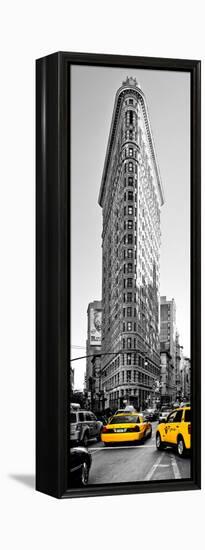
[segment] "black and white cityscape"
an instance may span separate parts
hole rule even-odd
[[[101,256],[99,294],[95,295],[90,287],[90,294],[83,295],[82,315],[84,319],[84,343],[82,335],[77,341],[77,331],[73,330],[73,351],[70,364],[71,396],[71,424],[70,433],[72,462],[71,469],[75,479],[83,485],[190,478],[191,414],[191,361],[177,322],[177,301],[169,283],[166,294],[161,294],[161,249],[163,238],[162,214],[166,204],[166,185],[162,181],[154,138],[155,132],[149,112],[146,95],[136,77],[131,74],[120,83],[116,92],[104,156],[104,164],[101,182],[94,182],[98,192],[96,208],[101,217],[101,232],[98,241],[98,252]],[[180,271],[176,240],[167,252],[167,257],[173,254],[173,281]],[[87,260],[91,273],[95,258],[89,256],[89,244],[87,250]],[[79,388],[78,369],[83,364],[83,384]],[[82,290],[78,284],[80,297],[83,292],[84,274],[81,272]],[[176,221],[178,208],[182,209],[176,196]],[[73,310],[77,299],[75,292],[72,298]],[[184,283],[189,294],[188,274]],[[172,219],[174,235],[175,214],[173,210]],[[176,246],[176,265],[174,258],[175,242]],[[162,287],[166,292],[166,280]],[[190,188],[187,181],[187,195]],[[93,144],[92,155],[96,152]],[[88,299],[85,308],[86,295]],[[74,220],[75,210],[72,214]]]

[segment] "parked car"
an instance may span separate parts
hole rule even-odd
[[[75,485],[86,486],[88,483],[89,475],[92,459],[91,454],[84,448],[79,447],[75,448],[71,448],[70,453],[70,481],[72,486]]]
[[[144,440],[149,437],[151,438],[152,434],[152,427],[151,423],[147,422],[144,418],[140,413],[127,412],[114,415],[106,426],[103,427],[101,434],[101,440],[107,445],[118,443],[131,442],[135,442]]]
[[[143,412],[144,417],[148,420],[151,421],[156,421],[159,417],[159,412],[155,409],[149,408],[144,411]]]
[[[100,435],[103,425],[102,421],[98,421],[96,417],[93,412],[85,410],[79,409],[71,409],[70,416],[70,440],[74,445],[79,444],[86,447],[91,439],[95,439],[100,440]]]
[[[166,419],[169,414],[172,410],[168,405],[161,407],[161,409],[159,413],[159,423],[160,423],[162,419]]]
[[[156,434],[156,448],[160,451],[167,446],[174,446],[177,450],[179,456],[184,456],[191,446],[191,407],[180,407],[169,414],[166,420],[164,419],[161,420],[157,427]]]
[[[191,406],[191,403],[189,402],[183,401],[180,403],[180,407],[184,407],[187,406],[185,407]]]
[[[97,421],[101,423],[101,427],[102,426],[107,423],[107,416],[105,415],[100,415],[102,414],[98,415],[97,416]]]

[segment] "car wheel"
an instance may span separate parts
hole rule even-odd
[[[88,446],[88,440],[89,442],[88,434],[86,431],[85,433],[82,440],[82,445],[86,447]]]
[[[85,461],[82,466],[81,473],[81,475],[80,482],[82,486],[86,486],[88,484],[89,472],[89,468],[87,463]]]
[[[180,457],[184,456],[186,451],[186,450],[183,438],[181,435],[178,439],[177,444],[177,452]]]
[[[163,444],[161,440],[161,436],[160,436],[159,432],[157,432],[156,437],[156,446],[157,450],[161,451],[163,448]]]

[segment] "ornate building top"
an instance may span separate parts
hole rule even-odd
[[[127,77],[125,81],[122,82],[122,85],[125,86],[134,86],[140,88],[141,88],[140,84],[137,82],[136,78],[131,77]]]
[[[136,95],[136,99],[140,102],[145,125],[145,130],[147,135],[149,147],[152,159],[158,187],[159,194],[162,206],[164,203],[164,194],[159,170],[151,127],[149,117],[145,96],[139,84],[137,83],[136,78],[131,77],[127,77],[127,79],[123,82],[121,87],[117,90],[113,112],[107,148],[103,172],[99,196],[98,201],[101,207],[103,202],[103,197],[109,169],[111,156],[112,154],[112,149],[115,138],[117,126],[118,118],[121,113],[121,106],[123,99],[129,91],[129,89],[132,89],[132,94]]]

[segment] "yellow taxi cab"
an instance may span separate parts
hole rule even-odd
[[[185,406],[187,407],[179,407],[174,410],[168,415],[166,419],[162,419],[159,423],[156,430],[156,445],[158,451],[162,450],[166,446],[173,446],[177,448],[178,455],[182,456],[186,454],[186,451],[190,450],[191,446],[191,407]]]
[[[145,420],[142,414],[135,412],[126,412],[116,414],[109,420],[108,424],[103,427],[101,434],[101,439],[104,443],[104,445],[108,445],[118,443],[129,442],[133,442],[137,441],[144,440],[152,435],[152,427],[151,423]]]

